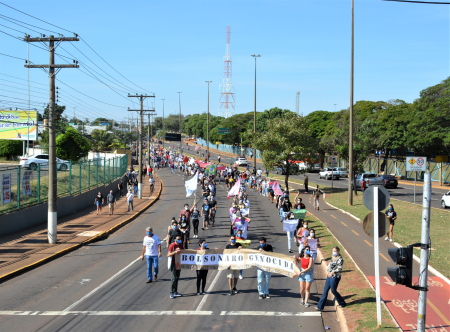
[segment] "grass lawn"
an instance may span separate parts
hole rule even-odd
[[[450,277],[450,259],[448,254],[450,250],[450,246],[446,237],[450,228],[450,213],[442,209],[431,208],[431,217],[430,235],[432,248],[429,264],[447,277]],[[397,214],[397,219],[394,229],[394,240],[403,246],[415,243],[420,242],[421,238],[422,209],[421,205],[398,200],[391,200]],[[354,196],[353,206],[347,205],[348,197],[348,191],[331,193],[331,187],[326,197],[327,202],[354,215],[362,220],[370,211],[365,208],[362,199],[362,194],[358,192],[358,196]],[[414,253],[420,257],[420,250],[414,247]]]
[[[378,328],[376,316],[376,302],[375,293],[343,248],[322,222],[310,214],[306,218],[309,222],[310,227],[314,227],[317,235],[320,239],[321,245],[321,251],[327,262],[331,259],[332,246],[339,246],[341,249],[341,254],[344,259],[344,266],[341,280],[338,290],[344,298],[347,304],[346,308],[343,309],[347,324],[352,331],[392,331],[397,328],[395,323],[383,305],[382,308],[382,326]],[[319,290],[320,294],[324,290]]]

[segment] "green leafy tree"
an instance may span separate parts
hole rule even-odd
[[[23,152],[23,141],[21,140],[12,140],[0,139],[0,157],[9,159],[14,157],[21,156]]]
[[[268,120],[264,132],[257,132],[255,133],[251,130],[247,131],[245,135],[249,140],[253,146],[262,152],[262,159],[264,167],[268,170],[272,170],[276,167],[282,167],[286,168],[285,185],[288,188],[291,165],[290,161],[297,161],[306,160],[310,154],[315,154],[318,148],[318,142],[314,137],[310,128],[309,120],[305,117],[290,112],[281,117]]]
[[[112,135],[106,131],[104,130],[100,130],[96,129],[92,131],[91,136],[91,142],[92,150],[95,152],[100,152],[108,150],[108,148],[112,143]]]
[[[66,160],[70,160],[73,162],[77,161],[82,158],[87,157],[89,151],[91,147],[90,143],[85,137],[81,136],[75,128],[68,127],[64,134],[60,134],[56,139],[56,157]]]

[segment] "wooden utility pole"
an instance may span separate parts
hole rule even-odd
[[[38,42],[43,43],[48,46],[49,52],[49,65],[33,65],[26,63],[25,68],[37,68],[44,69],[49,75],[49,111],[48,118],[49,140],[49,144],[48,148],[49,152],[49,168],[48,207],[48,240],[50,244],[55,244],[57,241],[57,186],[56,153],[56,137],[55,126],[56,122],[55,105],[55,75],[63,68],[79,68],[78,62],[74,60],[74,64],[58,65],[54,63],[55,48],[63,41],[80,41],[76,34],[75,37],[54,37],[52,34],[48,37],[32,38],[28,34],[24,39],[25,42]]]
[[[143,103],[144,99],[149,98],[155,98],[155,95],[149,96],[140,94],[142,95],[135,94],[137,95],[132,95],[128,94],[128,97],[135,97],[140,99],[140,110],[132,110],[128,109],[128,111],[135,111],[139,112],[140,117],[139,118],[139,151],[138,162],[139,166],[138,191],[138,198],[142,200],[142,171],[143,167],[142,163],[143,145],[143,116],[145,112],[155,112],[155,110],[154,109],[146,110],[143,109]]]
[[[354,180],[354,175],[353,144],[353,90],[354,80],[353,82],[354,74],[354,0],[352,0],[352,5],[351,28],[351,66],[350,89],[350,108],[349,131],[349,172],[348,195],[348,205],[353,205],[353,197],[352,184]],[[356,190],[356,182],[355,184],[355,192]]]

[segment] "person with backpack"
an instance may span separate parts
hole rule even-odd
[[[320,194],[319,185],[317,185],[317,186],[313,194],[314,194],[314,209],[320,210],[319,205],[319,200]]]

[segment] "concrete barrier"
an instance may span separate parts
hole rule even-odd
[[[28,228],[47,222],[48,203],[46,202],[41,204],[22,209],[8,214],[0,215],[0,237],[17,232],[22,231]],[[122,179],[118,179],[107,185],[94,188],[90,190],[74,196],[68,196],[57,199],[57,212],[58,218],[62,218],[66,216],[77,212],[90,206],[94,207],[94,198],[100,190],[105,198],[111,189],[116,193],[118,192],[118,185],[119,181],[123,181],[125,193],[127,186],[123,177]]]

